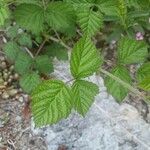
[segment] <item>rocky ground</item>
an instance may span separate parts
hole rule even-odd
[[[39,129],[34,129],[34,123],[32,122],[29,104],[29,96],[22,92],[22,91],[18,85],[18,76],[13,69],[13,66],[8,63],[1,53],[0,60],[0,66],[1,70],[0,77],[1,81],[0,88],[0,150],[69,150],[146,150],[150,149],[150,119],[149,106],[143,101],[139,99],[135,96],[131,96],[127,97],[125,101],[121,104],[116,103],[114,99],[108,94],[105,87],[103,83],[103,79],[95,75],[88,79],[86,79],[96,83],[100,87],[100,91],[99,95],[95,98],[95,102],[88,113],[84,119],[73,111],[67,120],[63,120],[56,125]],[[67,81],[71,78],[70,76],[68,62],[62,62],[54,61],[55,67],[55,71],[53,74],[55,77]]]

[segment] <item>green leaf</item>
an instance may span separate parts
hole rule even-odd
[[[54,71],[53,65],[51,60],[50,59],[47,55],[39,55],[41,56],[37,56],[35,59],[35,66],[37,70],[41,73],[49,74],[50,73]]]
[[[150,76],[150,63],[149,62],[144,64],[138,69],[137,74],[137,78],[139,82],[140,82],[146,78]]]
[[[32,95],[32,111],[34,120],[37,127],[43,126],[45,125],[52,124],[56,123],[62,119],[68,117],[68,116],[71,112],[72,106],[72,95],[71,91],[62,81],[56,80],[47,80],[39,85],[34,91]]]
[[[95,2],[102,13],[103,12],[105,15],[114,16],[118,13],[116,11],[118,4],[117,6],[118,2],[117,0],[96,0]]]
[[[49,4],[47,8],[45,13],[46,17],[46,20],[49,26],[53,28],[55,30],[57,30],[63,32],[67,31],[68,27],[70,30],[70,27],[75,28],[75,21],[76,21],[74,9],[69,5],[66,3],[62,2],[58,1],[60,2],[55,2],[49,3]]]
[[[1,0],[0,5],[0,26],[3,26],[5,21],[9,16],[9,12],[6,2],[3,0]]]
[[[87,81],[81,80],[76,80],[75,83],[74,83],[72,88],[74,100],[74,106],[75,110],[77,110],[81,115],[85,116],[85,115],[88,111],[92,104],[94,100],[94,98],[99,91],[99,89],[97,85]]]
[[[15,64],[15,69],[19,74],[23,75],[29,72],[30,70],[30,68],[32,64],[32,58],[23,51],[19,53],[16,59]]]
[[[80,8],[78,9],[89,8],[93,6],[94,6],[94,1],[96,0],[64,0],[65,2],[70,4],[73,5],[74,8],[76,9]]]
[[[25,46],[31,48],[32,46],[32,40],[30,35],[26,33],[22,33],[24,34],[21,34],[18,40],[18,43],[23,46]]]
[[[9,27],[8,31],[6,33],[8,37],[12,39],[16,37],[17,36],[19,27],[16,25],[14,26]]]
[[[31,31],[36,34],[37,34],[43,31],[44,25],[44,10],[40,7],[36,5],[32,4],[22,4],[16,7],[15,11],[14,15],[17,23],[24,28]]]
[[[68,52],[65,48],[58,44],[54,43],[55,44],[52,44],[46,48],[46,52],[45,53],[50,57],[55,57],[59,60],[68,60]]]
[[[32,73],[28,73],[22,76],[20,80],[20,85],[22,88],[26,93],[30,93],[36,88],[39,83],[40,85],[41,79],[40,81],[40,77],[37,73],[33,72]]]
[[[9,42],[4,45],[4,50],[5,54],[8,58],[9,59],[12,61],[15,61],[18,54],[21,50],[18,45],[14,42]]]
[[[118,102],[122,102],[122,101],[127,95],[129,90],[121,85],[120,83],[109,77],[106,77],[105,82],[105,86],[106,86],[108,91]],[[114,68],[111,72],[111,74],[126,82],[127,83],[131,84],[131,78],[129,72],[126,68],[121,66],[118,66]]]
[[[142,81],[139,85],[139,87],[143,89],[143,90],[150,91],[150,74],[149,77],[148,77],[143,80]]]
[[[148,53],[147,46],[144,42],[141,41],[137,41],[132,39],[126,38],[122,38],[119,43],[118,47],[117,56],[118,54],[118,59],[119,63],[124,64],[140,63],[144,61]]]
[[[98,52],[95,46],[88,37],[83,37],[80,41],[76,43],[75,47],[73,49],[71,56],[70,67],[71,65],[71,72],[73,76],[73,77],[78,78],[83,78],[93,74],[95,72],[100,68],[101,62],[100,54]]]
[[[91,9],[80,9],[82,10],[78,11],[78,21],[81,28],[85,34],[91,36],[93,35],[102,27],[103,23],[103,19],[102,14],[98,11],[96,12]]]

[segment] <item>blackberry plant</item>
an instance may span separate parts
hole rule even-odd
[[[31,105],[33,117],[36,125],[38,127],[56,123],[70,114],[72,109],[74,109],[80,114],[85,116],[93,102],[96,95],[98,94],[99,90],[97,85],[86,80],[86,78],[95,73],[101,73],[105,75],[105,84],[109,92],[118,102],[122,102],[129,92],[130,91],[147,101],[147,97],[144,97],[138,89],[139,88],[150,92],[150,64],[147,59],[149,55],[148,49],[149,45],[144,41],[137,41],[134,36],[137,31],[143,32],[150,30],[150,24],[149,20],[150,14],[150,0],[122,0],[40,0],[1,0],[0,5],[0,25],[2,29],[4,29],[8,41],[3,48],[5,54],[12,64],[14,62],[15,69],[20,75],[20,86],[29,94],[31,94],[32,101]],[[96,47],[93,40],[98,32],[103,30],[107,24],[112,25],[111,34],[107,36],[107,41],[114,39],[118,41],[118,45],[116,53],[116,62],[110,72],[101,68],[105,60],[100,52]],[[73,84],[70,86],[66,83],[56,79],[49,79],[49,74],[54,71],[52,60],[55,56],[59,60],[68,60],[68,51],[71,51],[70,64],[70,68]],[[132,79],[128,67],[132,64],[139,64],[140,66],[137,72],[137,85],[133,87]]]

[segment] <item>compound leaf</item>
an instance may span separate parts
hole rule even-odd
[[[31,31],[36,34],[37,34],[43,31],[44,25],[44,10],[40,7],[36,5],[32,4],[20,4],[15,10],[15,11],[14,15],[17,23],[24,28]]]
[[[93,83],[87,81],[81,80],[76,80],[74,84],[73,85],[72,89],[74,98],[74,106],[75,110],[77,110],[81,115],[85,116],[85,115],[89,109],[92,104],[94,100],[94,96],[95,97],[97,93],[98,95],[99,90],[98,86]]]
[[[78,78],[83,78],[93,74],[95,72],[99,69],[101,63],[101,59],[99,53],[98,53],[96,48],[92,42],[91,42],[90,38],[86,37],[83,37],[80,41],[76,43],[75,47],[73,49],[71,56],[70,67],[71,65],[71,72],[73,76],[73,77]]]
[[[30,93],[36,88],[39,83],[40,85],[41,79],[40,81],[40,77],[37,73],[33,72],[32,73],[28,73],[22,76],[20,80],[20,85],[22,88],[26,93]]]
[[[117,55],[118,53],[118,59],[119,63],[124,64],[140,63],[144,61],[146,56],[147,56],[148,52],[147,46],[144,42],[138,41],[132,39],[126,38],[122,38],[119,43],[118,48]]]
[[[106,77],[105,82],[105,84],[109,93],[119,102],[121,102],[127,95],[129,90],[121,85],[120,83],[113,79],[109,77]],[[117,77],[125,82],[130,84],[131,82],[131,78],[129,72],[125,67],[121,66],[118,66],[114,68],[111,72],[111,74]]]
[[[71,113],[72,105],[72,96],[71,91],[62,81],[56,80],[48,80],[38,85],[38,87],[33,91],[32,96],[32,108],[33,116],[36,126],[38,127],[50,124],[53,124],[59,121],[64,118],[69,117],[67,116]]]
[[[84,33],[85,34],[91,36],[93,35],[102,27],[103,23],[103,19],[102,14],[98,11],[96,12],[91,9],[80,9],[82,10],[78,11],[78,21],[80,26]]]
[[[41,56],[37,56],[35,59],[35,66],[37,70],[41,73],[46,73],[47,74],[53,72],[54,70],[52,62],[48,56],[46,55],[39,55]]]

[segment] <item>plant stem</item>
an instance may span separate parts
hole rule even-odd
[[[46,37],[43,42],[41,44],[35,55],[35,57],[39,54],[42,49],[47,41]]]
[[[63,41],[51,36],[48,37],[48,38],[53,41],[60,44],[68,50],[71,51],[72,49],[72,48],[65,44]]]
[[[33,54],[31,52],[28,48],[25,47],[26,52],[32,57],[30,58],[34,58]]]

